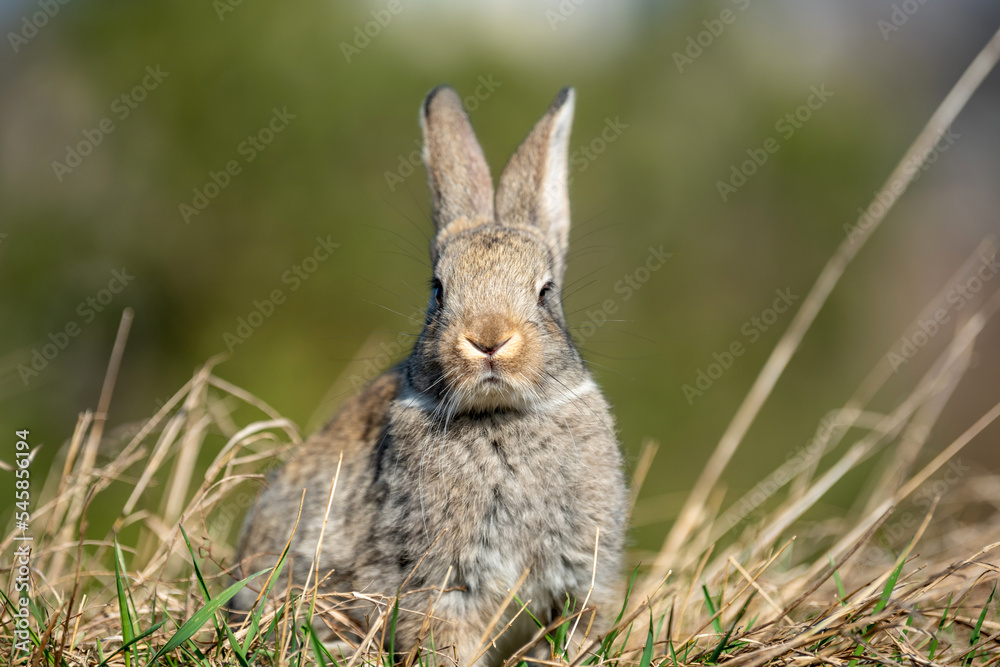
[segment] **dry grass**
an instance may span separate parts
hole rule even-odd
[[[869,407],[893,372],[884,358],[846,402],[821,423],[807,457],[769,477],[767,512],[743,516],[760,502],[737,503],[723,513],[722,473],[831,291],[867,236],[843,245],[825,269],[726,432],[658,553],[633,555],[640,562],[623,615],[611,633],[595,637],[586,612],[539,630],[535,643],[551,646],[549,664],[687,665],[714,664],[747,667],[776,664],[854,666],[859,664],[988,666],[1000,663],[1000,604],[993,594],[1000,574],[1000,476],[973,476],[954,463],[957,454],[1000,415],[1000,403],[951,443],[934,442],[931,429],[967,369],[976,340],[1000,306],[1000,291],[983,301],[974,314],[956,325],[949,343],[905,397],[884,414]],[[4,562],[7,583],[0,621],[0,661],[37,665],[138,664],[386,664],[392,654],[392,620],[397,613],[428,613],[407,608],[407,598],[373,598],[360,593],[320,594],[315,579],[307,591],[278,591],[283,604],[260,611],[235,631],[221,623],[237,522],[251,501],[265,469],[301,439],[296,427],[259,399],[214,375],[211,360],[147,422],[105,433],[105,421],[132,314],[125,313],[97,411],[81,415],[72,437],[48,476],[33,470],[30,651],[15,651],[13,594],[17,569]],[[901,163],[923,151],[958,112],[1000,56],[999,32],[950,94]],[[876,454],[888,461],[854,511],[833,520],[806,520],[844,476],[869,465]],[[362,599],[379,605],[359,644],[321,645],[312,625]],[[399,657],[408,664],[448,663],[447,646]],[[634,499],[657,448],[648,444],[637,466]],[[587,652],[569,656],[562,647],[568,634],[584,638]],[[493,626],[482,638],[483,649],[507,628],[499,609]],[[22,533],[13,529],[0,544],[0,552],[12,554]],[[969,261],[996,254],[996,242],[988,238]],[[528,614],[513,588],[505,604],[509,611]],[[88,538],[87,522],[108,527],[104,539]]]

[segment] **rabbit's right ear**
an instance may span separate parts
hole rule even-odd
[[[454,222],[461,221],[459,227],[466,228],[494,220],[494,199],[492,178],[487,164],[458,94],[449,86],[439,86],[430,92],[421,108],[421,122],[424,138],[423,158],[428,171],[432,199],[434,224],[439,235]]]

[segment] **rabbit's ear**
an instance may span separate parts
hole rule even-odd
[[[568,190],[568,148],[574,109],[575,93],[573,88],[567,87],[560,91],[546,113],[519,147],[503,171],[498,187],[496,204],[497,220],[503,224],[537,227],[547,238],[554,252],[556,264],[556,280],[561,281],[569,236],[570,220]]]
[[[458,94],[450,86],[439,86],[430,92],[421,108],[421,125],[424,137],[423,159],[428,170],[435,226],[439,234],[451,223],[464,218],[467,223],[480,224],[494,221],[493,184],[489,169]]]

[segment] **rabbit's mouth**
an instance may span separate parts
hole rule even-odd
[[[485,370],[466,378],[455,386],[453,404],[458,411],[475,412],[502,410],[526,410],[531,406],[530,391],[523,387],[504,373],[495,370]]]

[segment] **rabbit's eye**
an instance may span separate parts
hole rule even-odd
[[[542,305],[549,294],[550,294],[554,287],[554,284],[551,280],[542,287],[539,293],[538,300],[540,305]]]
[[[434,279],[432,283],[432,294],[436,307],[440,308],[443,302],[444,292],[442,283],[438,279]]]

